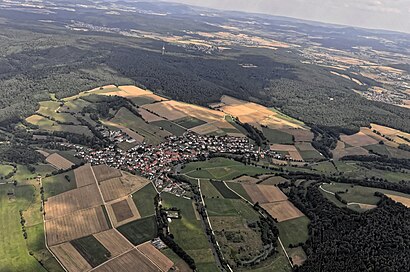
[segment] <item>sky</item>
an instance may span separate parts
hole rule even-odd
[[[184,3],[194,5],[228,10],[232,10],[270,14],[330,23],[368,28],[393,30],[410,33],[410,0],[199,0],[163,0],[163,1]]]

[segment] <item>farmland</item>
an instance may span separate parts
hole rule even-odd
[[[146,217],[155,214],[155,212],[154,199],[157,194],[157,193],[152,183],[149,183],[132,195],[132,198],[142,217]]]
[[[150,216],[128,223],[117,228],[120,233],[129,240],[132,244],[137,245],[141,244],[152,239],[156,237],[157,233],[156,226],[156,221],[154,216]]]
[[[182,173],[190,177],[194,178],[207,179],[230,180],[242,175],[256,175],[263,174],[271,172],[267,169],[263,169],[252,166],[248,166],[238,162],[232,160],[221,158],[214,158],[207,161],[201,162],[196,162],[190,163],[183,169]]]
[[[133,245],[121,235],[118,231],[114,229],[111,229],[106,231],[95,234],[94,233],[94,237],[110,252],[111,257],[115,257],[133,248]]]
[[[208,267],[208,270],[203,271],[215,271],[211,269],[217,269],[214,258],[211,251],[209,243],[200,222],[196,217],[192,203],[192,200],[179,197],[166,193],[162,193],[161,197],[163,201],[162,203],[164,207],[175,207],[180,209],[182,218],[180,219],[174,219],[169,225],[171,233],[175,236],[175,241],[194,259],[199,270],[203,267]]]

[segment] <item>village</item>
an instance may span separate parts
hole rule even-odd
[[[76,156],[93,165],[98,165],[105,164],[112,167],[138,173],[153,181],[158,190],[171,192],[178,195],[182,195],[185,191],[180,184],[175,184],[168,176],[177,167],[189,162],[210,158],[210,154],[230,154],[239,155],[247,159],[257,160],[266,156],[275,156],[274,152],[269,150],[263,151],[252,144],[248,138],[241,138],[229,136],[203,136],[192,132],[188,132],[179,137],[173,136],[168,137],[166,141],[156,146],[148,145],[145,143],[141,143],[126,151],[119,149],[116,143],[123,141],[121,134],[117,134],[117,138],[108,137],[108,139],[114,140],[109,146],[98,150],[77,145],[73,146],[77,151]]]

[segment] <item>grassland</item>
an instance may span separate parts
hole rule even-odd
[[[285,221],[278,223],[279,235],[284,246],[288,249],[290,244],[295,245],[306,242],[308,238],[308,225],[310,221],[306,216],[303,216],[298,218]]]
[[[155,216],[151,216],[149,217],[143,218],[118,227],[118,231],[120,231],[129,241],[135,245],[139,245],[156,237],[157,233],[156,222]]]
[[[28,208],[33,199],[33,195],[34,191],[32,186],[21,186],[15,187],[12,185],[0,185],[0,233],[3,233],[0,237],[0,271],[46,271],[36,260],[34,257],[30,256],[26,244],[21,228],[19,210],[24,210]],[[7,195],[8,192],[14,190],[15,196],[10,198]]]
[[[161,193],[162,201],[162,205],[169,208],[176,207],[180,209],[182,218],[180,219],[174,219],[169,225],[171,232],[174,236],[176,241],[196,262],[199,271],[217,271],[215,270],[209,270],[216,268],[215,262],[210,247],[209,243],[200,222],[196,217],[193,205],[192,200],[180,197],[167,193]]]
[[[9,165],[0,165],[0,177],[3,177],[13,172],[14,168],[13,166]]]
[[[189,177],[195,178],[206,179],[231,180],[239,176],[243,175],[247,175],[251,176],[256,175],[270,173],[271,171],[253,166],[245,165],[239,162],[223,158],[213,158],[206,161],[197,162],[193,162],[186,165],[182,172]]]
[[[252,202],[252,200],[251,198],[246,191],[242,185],[242,184],[234,182],[226,182],[227,186],[241,196],[250,202]]]
[[[152,183],[149,183],[149,184],[142,188],[132,195],[133,200],[141,216],[141,217],[145,217],[150,216],[155,214],[155,212],[154,199],[157,193]]]
[[[76,188],[75,176],[73,171],[68,171],[68,172],[48,177],[43,179],[44,194],[46,199],[49,197],[51,197],[59,194]],[[68,177],[70,181],[67,180],[65,176],[69,176]]]
[[[315,165],[311,168],[314,169],[323,173],[330,174],[332,174],[337,172],[337,169],[335,167],[332,162],[322,162]]]
[[[282,131],[276,129],[272,129],[267,127],[263,127],[262,130],[263,133],[266,138],[270,143],[275,144],[293,144],[293,136],[289,134]]]
[[[87,236],[82,238],[71,241],[71,243],[89,264],[93,267],[95,267],[103,263],[108,260],[110,253],[94,236]]]
[[[375,188],[359,186],[355,185],[339,183],[334,183],[330,184],[323,184],[322,187],[323,189],[334,193],[339,192],[345,192],[339,194],[343,200],[344,200],[348,203],[360,203],[372,205],[376,205],[379,201],[381,199],[373,194],[376,192],[380,192],[384,194],[388,194],[401,196],[410,198],[410,195],[405,194],[393,191]],[[328,197],[331,201],[340,206],[340,201],[333,197]],[[325,196],[329,195],[329,193],[322,191]]]
[[[213,199],[207,198],[205,201],[207,209],[209,216],[239,216],[251,222],[258,220],[259,216],[251,206],[242,200],[238,199]]]
[[[145,141],[149,144],[157,145],[164,140],[166,136],[171,134],[162,130],[158,127],[154,125],[148,124],[142,119],[138,117],[125,108],[121,108],[117,113],[114,118],[111,119],[110,122],[117,124],[130,129],[138,133],[144,137]]]

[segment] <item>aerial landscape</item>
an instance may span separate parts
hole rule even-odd
[[[161,1],[37,0],[0,0],[0,272],[29,271],[39,272],[226,271],[284,272],[349,271],[410,271],[410,33],[362,28],[256,13],[215,9]]]

